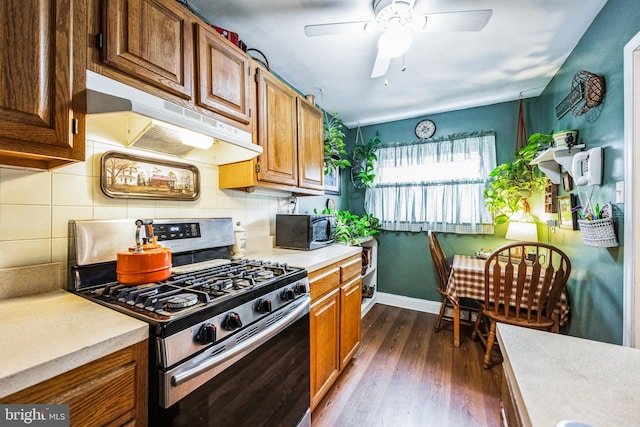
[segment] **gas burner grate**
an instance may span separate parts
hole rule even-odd
[[[116,282],[110,282],[90,292],[102,300],[116,304],[122,307],[129,307],[138,313],[152,313],[170,318],[185,314],[198,308],[215,303],[230,301],[241,294],[276,283],[282,278],[300,271],[300,268],[293,268],[284,263],[242,259],[232,259],[225,262],[199,266],[200,268],[193,270],[185,269],[175,273],[164,281],[139,285],[127,285]]]

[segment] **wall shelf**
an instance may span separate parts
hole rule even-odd
[[[540,153],[530,164],[537,164],[540,170],[545,173],[554,184],[561,184],[561,171],[560,166],[563,166],[573,178],[572,164],[574,155],[579,152],[582,151],[585,146],[584,144],[579,144],[568,148],[570,147],[552,147]]]
[[[362,278],[363,285],[363,289],[370,288],[373,292],[371,297],[363,298],[362,301],[361,316],[364,317],[367,312],[371,309],[376,302],[377,298],[377,256],[378,248],[377,241],[372,238],[369,240],[361,243],[363,248],[367,247],[370,248],[370,256],[369,265],[365,273]]]

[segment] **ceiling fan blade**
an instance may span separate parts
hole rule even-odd
[[[357,34],[365,31],[368,25],[372,23],[372,21],[358,21],[354,22],[333,23],[325,24],[308,25],[304,27],[305,36],[312,37],[339,34]]]
[[[485,27],[492,15],[493,9],[485,9],[483,10],[474,10],[439,13],[432,13],[416,16],[415,21],[419,31],[432,32],[453,31],[480,31]]]
[[[378,51],[372,71],[371,78],[375,78],[383,76],[386,74],[391,61],[391,58],[382,54]]]

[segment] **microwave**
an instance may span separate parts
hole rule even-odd
[[[276,214],[276,233],[275,246],[283,248],[305,250],[313,250],[333,243],[335,237],[336,221],[334,215],[312,214]]]

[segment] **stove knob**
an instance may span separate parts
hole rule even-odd
[[[299,294],[305,294],[308,292],[307,285],[304,283],[298,283],[296,286],[296,292]]]
[[[216,326],[210,323],[204,323],[200,328],[195,338],[196,342],[200,344],[207,344],[212,343],[216,341],[217,330]]]
[[[272,303],[270,299],[260,299],[257,304],[256,309],[259,313],[270,313],[272,310]]]
[[[285,289],[282,296],[284,300],[291,300],[295,299],[295,290],[292,288],[287,288],[289,289]]]
[[[222,323],[222,326],[225,330],[232,331],[241,327],[242,327],[242,323],[239,314],[238,314],[234,312],[229,312],[225,317]]]

